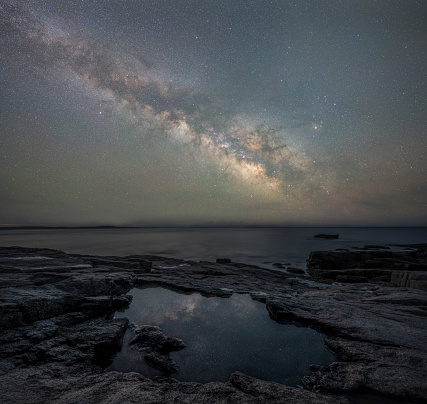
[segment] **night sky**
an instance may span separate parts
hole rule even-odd
[[[427,225],[426,118],[425,86],[427,1],[359,0],[275,0],[50,0],[0,1],[0,225],[88,225],[175,226],[208,225]]]

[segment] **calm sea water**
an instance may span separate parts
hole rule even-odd
[[[367,244],[405,244],[427,242],[427,228],[206,228],[200,229],[188,228],[172,229],[59,229],[29,230],[0,230],[0,246],[12,246],[41,247],[57,249],[70,253],[125,256],[139,254],[151,254],[185,259],[214,261],[218,257],[227,257],[237,262],[243,262],[273,269],[272,264],[277,262],[303,268],[310,252],[317,250],[332,250],[338,248],[362,247]],[[339,239],[333,240],[317,239],[312,236],[319,233],[340,234]]]

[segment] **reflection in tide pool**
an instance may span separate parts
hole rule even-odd
[[[237,370],[257,378],[293,385],[299,384],[301,377],[310,373],[309,364],[327,365],[336,359],[333,354],[324,344],[322,334],[310,328],[296,326],[292,324],[278,324],[270,318],[264,304],[254,301],[247,295],[234,295],[229,298],[206,298],[197,293],[189,295],[179,294],[162,288],[132,289],[133,300],[129,309],[122,313],[116,313],[116,317],[128,317],[130,321],[140,325],[158,325],[166,335],[182,338],[187,345],[183,350],[171,353],[171,357],[179,365],[180,371],[171,376],[181,381],[207,382],[212,381],[227,381],[231,373]],[[150,377],[162,374],[145,364],[142,353],[127,345],[133,333],[127,330],[122,351],[116,357],[108,370],[114,370],[126,372],[135,371]]]

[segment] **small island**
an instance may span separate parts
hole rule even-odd
[[[315,238],[332,239],[337,239],[339,238],[339,234],[325,234],[322,233],[314,235]]]

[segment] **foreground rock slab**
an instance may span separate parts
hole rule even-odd
[[[180,383],[173,379],[166,379],[154,381],[136,373],[124,373],[114,372],[90,374],[77,373],[71,369],[56,365],[48,365],[42,367],[28,368],[11,372],[2,378],[1,387],[7,387],[2,393],[3,403],[32,403],[36,404],[53,403],[81,404],[86,403],[102,403],[121,404],[130,402],[145,403],[175,403],[179,402],[208,404],[217,403],[241,404],[266,402],[303,404],[308,403],[318,404],[347,403],[345,399],[338,397],[321,395],[305,390],[262,381],[237,373],[232,375],[229,383],[214,382],[205,384],[193,383]],[[17,380],[24,384],[25,388],[17,385]]]
[[[2,403],[121,403],[125,402],[164,403],[188,402],[201,403],[347,403],[352,394],[376,396],[418,402],[427,402],[427,293],[422,290],[371,284],[327,285],[308,281],[295,274],[267,270],[233,262],[216,263],[184,261],[153,256],[97,257],[86,255],[73,255],[49,249],[16,248],[0,248],[0,394]],[[214,382],[205,384],[179,382],[169,377],[152,380],[136,373],[103,372],[121,346],[124,334],[129,326],[127,319],[113,319],[113,311],[130,305],[128,291],[135,286],[161,286],[184,292],[198,292],[206,296],[228,297],[233,293],[249,293],[255,299],[265,303],[273,319],[280,322],[295,321],[317,328],[330,335],[325,342],[337,354],[338,360],[326,367],[311,366],[312,373],[305,376],[301,382],[304,388],[291,387],[256,379],[235,371],[227,383]],[[150,360],[160,362],[156,356],[163,348],[151,351]],[[167,337],[160,336],[159,343],[166,346]],[[172,347],[182,347],[182,341],[173,341]]]

